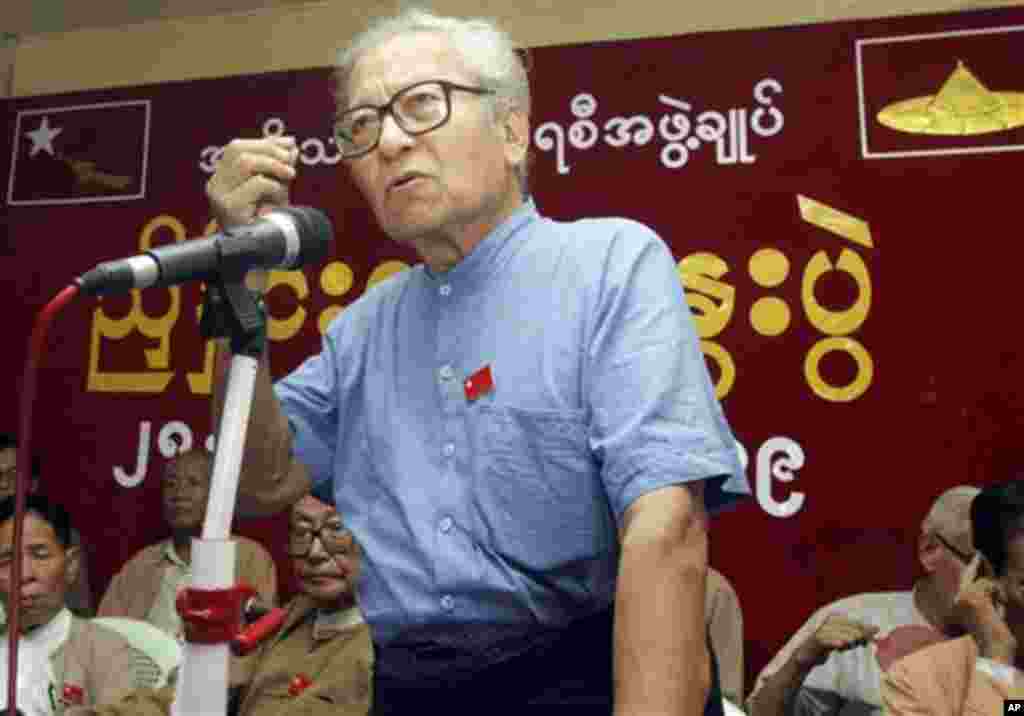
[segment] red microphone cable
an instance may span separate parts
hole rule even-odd
[[[20,423],[16,473],[13,554],[10,597],[8,601],[8,638],[9,654],[7,692],[8,696],[8,716],[17,716],[17,681],[18,653],[17,648],[20,631],[20,597],[23,557],[22,544],[24,509],[32,462],[31,439],[33,408],[35,398],[39,361],[45,346],[48,331],[55,314],[77,295],[78,285],[72,284],[65,288],[43,308],[37,317],[30,339],[23,378],[20,405]]]

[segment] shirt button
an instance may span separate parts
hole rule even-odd
[[[445,517],[439,522],[440,529],[442,533],[448,533],[451,529],[453,525],[453,520],[449,517]]]
[[[443,453],[446,457],[450,457],[454,455],[455,451],[455,445],[452,443],[446,443],[443,448]]]
[[[454,598],[450,595],[444,595],[441,599],[441,605],[444,610],[449,611],[454,610]]]
[[[446,297],[450,295],[451,291],[451,286],[448,284],[442,284],[439,289],[440,295]]]
[[[454,372],[451,366],[446,364],[441,367],[439,373],[442,380],[446,381],[450,381],[454,376]]]

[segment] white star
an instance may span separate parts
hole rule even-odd
[[[33,131],[26,132],[25,135],[31,139],[33,144],[31,148],[29,156],[33,158],[40,150],[45,151],[55,157],[55,151],[53,145],[53,139],[62,132],[62,128],[50,128],[48,122],[48,117],[44,116],[39,127]]]

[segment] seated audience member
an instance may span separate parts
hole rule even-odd
[[[71,544],[79,548],[79,568],[77,576],[67,595],[67,606],[77,616],[88,617],[93,615],[92,599],[89,587],[86,557],[82,545],[81,537],[77,529],[72,529]],[[17,450],[18,442],[16,436],[6,433],[0,435],[0,499],[14,495],[17,469]],[[29,493],[38,491],[41,468],[39,458],[33,458],[31,467]],[[5,612],[0,608],[0,625],[6,621]]]
[[[743,617],[738,597],[733,587],[721,573],[709,566],[707,572],[705,606],[706,621],[712,649],[717,660],[719,672],[719,679],[723,696],[734,704],[742,704],[744,672],[743,631]]]
[[[191,539],[200,535],[206,511],[212,473],[212,456],[203,450],[197,449],[178,455],[167,463],[162,483],[162,501],[165,519],[172,532],[169,538],[144,548],[131,558],[112,580],[100,604],[98,615],[102,617],[127,617],[149,622],[180,640],[182,624],[175,606],[176,595],[191,579]],[[277,583],[275,565],[269,552],[257,542],[240,536],[234,538],[236,542],[236,580],[249,584],[256,589],[264,603],[270,606],[275,604]]]
[[[975,716],[1004,713],[1003,699],[1024,698],[1024,560],[1024,480],[985,487],[973,502],[971,509],[972,535],[978,554],[964,573],[955,611],[968,634],[918,651],[895,662],[884,675],[882,690],[885,706],[890,716]]]
[[[926,645],[943,640],[958,629],[952,609],[963,570],[973,555],[969,514],[971,501],[980,490],[967,485],[948,489],[936,499],[921,526],[917,549],[924,576],[915,582],[911,591],[858,594],[819,608],[761,672],[746,705],[751,716],[772,716],[840,714],[882,714],[880,684],[883,670],[891,661]]]
[[[365,716],[371,711],[373,650],[369,626],[364,622],[354,596],[360,563],[359,548],[333,507],[307,495],[292,507],[288,550],[301,592],[288,606],[283,627],[256,650],[247,682],[233,686],[240,690],[237,716]],[[102,716],[169,716],[174,695],[174,684],[158,690],[142,689],[116,704],[89,711]]]
[[[69,515],[63,508],[40,494],[27,495],[22,538],[22,574],[19,597],[11,594],[12,580],[15,499],[12,495],[0,501],[0,595],[9,612],[12,597],[19,599],[19,621],[17,706],[20,712],[29,716],[48,716],[62,711],[65,706],[97,704],[117,700],[133,690],[154,684],[160,671],[149,658],[133,648],[118,634],[99,625],[72,615],[66,604],[66,597],[79,565],[79,548],[70,543],[71,524]],[[0,643],[0,699],[7,708],[8,636],[5,632]]]

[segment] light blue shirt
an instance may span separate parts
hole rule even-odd
[[[430,625],[539,625],[555,628],[609,606],[613,598],[618,559],[617,530],[627,507],[642,494],[669,485],[722,476],[706,486],[706,503],[711,512],[749,493],[729,428],[714,395],[675,263],[665,244],[646,226],[626,219],[588,219],[565,224],[540,217],[530,200],[500,225],[454,268],[437,277],[421,264],[375,286],[342,312],[323,337],[322,350],[277,384],[276,390],[294,431],[294,454],[310,468],[315,483],[332,481],[337,508],[365,550],[359,602],[378,642],[391,643],[407,631]],[[489,366],[494,387],[473,400],[466,395],[465,380]]]

